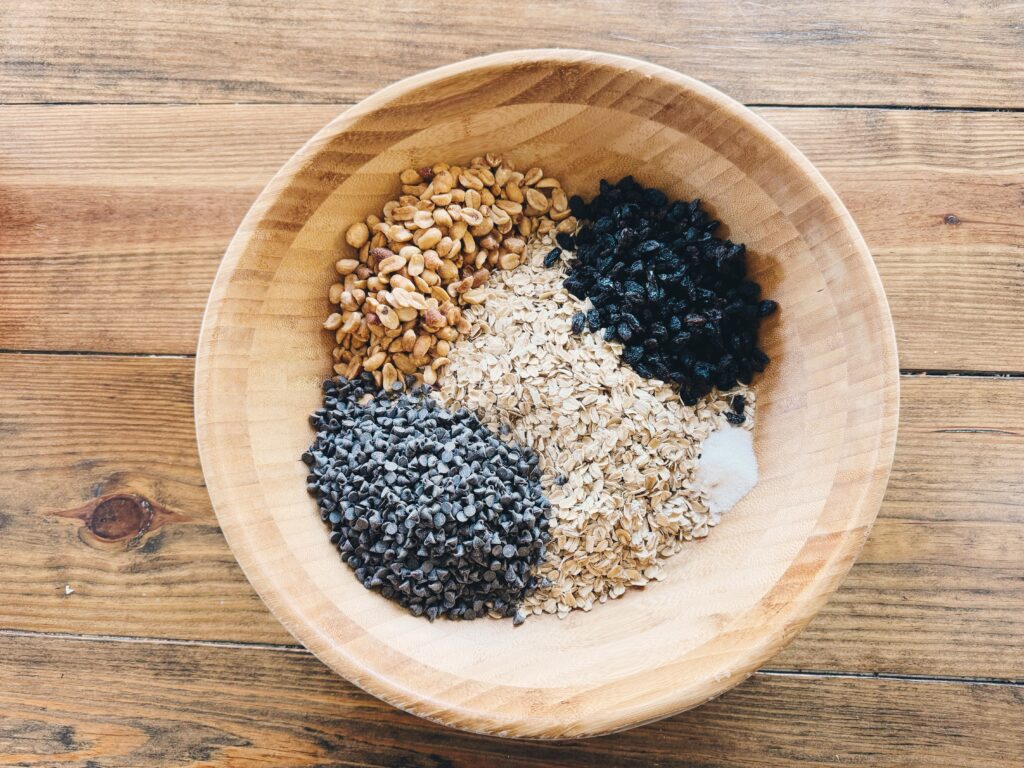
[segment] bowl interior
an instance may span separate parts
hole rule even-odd
[[[870,256],[844,208],[804,158],[756,117],[712,89],[658,67],[606,55],[565,52],[520,52],[456,65],[397,84],[342,115],[299,152],[262,194],[229,249],[211,296],[197,366],[197,419],[202,459],[215,509],[233,550],[256,589],[295,636],[348,679],[394,704],[450,725],[504,735],[542,737],[589,735],[638,724],[700,703],[741,680],[797,632],[847,572],[875,516],[891,462],[896,420],[896,351],[887,308]],[[319,383],[330,374],[331,339],[319,326],[329,310],[326,296],[346,228],[395,197],[397,172],[443,160],[461,162],[484,152],[504,153],[523,169],[535,165],[560,178],[568,191],[590,196],[601,179],[631,174],[680,198],[702,198],[734,241],[747,243],[752,272],[783,309],[765,328],[763,344],[774,362],[756,384],[759,410],[755,441],[761,476],[760,485],[705,538],[668,560],[668,580],[563,620],[540,616],[513,630],[509,621],[426,622],[361,587],[330,544],[313,502],[304,491],[305,468],[297,459],[313,438],[305,416],[320,405]]]

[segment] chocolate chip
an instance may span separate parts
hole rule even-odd
[[[540,487],[539,459],[530,449],[504,443],[465,409],[452,413],[438,407],[425,389],[378,393],[371,379],[325,381],[324,404],[309,420],[318,431],[315,442],[301,457],[310,470],[306,488],[317,500],[331,540],[363,586],[401,604],[416,616],[473,619],[492,613],[513,617],[520,602],[538,586],[531,572],[544,557],[548,534],[548,503]],[[377,395],[363,405],[358,404],[368,393]]]

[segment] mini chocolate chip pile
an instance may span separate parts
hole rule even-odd
[[[549,505],[540,488],[537,456],[532,451],[502,442],[465,409],[449,413],[419,388],[407,394],[378,392],[373,377],[365,373],[357,379],[324,382],[324,407],[310,417],[318,437],[303,459],[310,469],[307,488],[317,498],[323,520],[331,526],[331,539],[363,585],[428,618],[472,619],[486,615],[513,616],[522,599],[536,587],[532,570],[545,556]]]
[[[307,485],[342,559],[363,586],[430,620],[513,617],[517,625],[532,613],[567,617],[672,577],[666,563],[713,529],[757,478],[752,451],[737,457],[718,449],[712,474],[701,464],[702,446],[749,445],[756,415],[754,377],[770,363],[758,339],[761,323],[778,308],[748,275],[746,247],[714,236],[719,226],[698,200],[678,201],[627,176],[613,184],[601,179],[599,194],[589,202],[567,193],[559,180],[534,166],[521,173],[509,158],[489,153],[464,163],[438,163],[404,170],[395,183],[402,193],[379,212],[349,226],[341,253],[332,254],[341,281],[331,286],[330,301],[339,308],[324,324],[335,336],[334,379],[324,383],[324,406],[309,418],[317,436],[302,459],[308,466]]]

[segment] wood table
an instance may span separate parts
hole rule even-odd
[[[0,731],[0,764],[40,766],[767,766],[788,765],[1021,766],[1024,754],[1024,5],[996,0],[776,3],[631,2],[345,3],[318,0],[157,3],[152,0],[6,0],[0,7]],[[870,541],[843,587],[796,641],[747,683],[700,709],[626,733],[577,743],[516,743],[446,731],[383,705],[339,678],[294,643],[249,587],[218,530],[197,460],[191,405],[196,336],[210,282],[230,236],[265,181],[306,138],[347,105],[402,75],[496,49],[541,46],[594,48],[646,58],[707,81],[754,107],[813,160],[845,200],[872,249],[892,305],[903,373],[900,435],[890,487]]]

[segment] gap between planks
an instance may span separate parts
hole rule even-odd
[[[0,348],[0,355],[24,355],[102,357],[180,359],[184,360],[195,359],[196,355],[192,353],[159,353],[112,351],[88,350],[64,350]]]
[[[83,106],[112,107],[216,107],[333,106],[346,109],[360,102],[324,100],[235,102],[205,101],[83,101],[0,101],[0,109],[7,107],[78,107]],[[775,102],[746,102],[742,105],[749,109],[836,110],[947,112],[962,113],[1024,113],[1024,107],[915,105],[903,104],[875,104],[829,103],[812,104]]]
[[[298,645],[207,640],[199,640],[95,634],[83,634],[0,629],[0,637],[22,638],[30,640],[36,638],[83,642],[95,642],[233,649],[312,655],[305,647]],[[757,674],[791,678],[822,678],[883,680],[949,684],[989,685],[1005,687],[1024,688],[1024,680],[983,677],[924,675],[813,670],[789,670],[767,667],[756,670]]]
[[[95,350],[56,350],[0,348],[0,355],[23,355],[95,357],[172,359],[187,360],[195,360],[196,354],[101,351]],[[1024,378],[1024,371],[995,371],[960,369],[901,369],[899,375],[909,377],[971,377],[1017,379]]]

